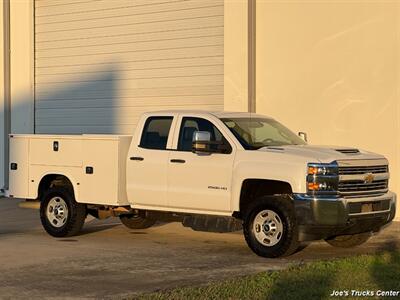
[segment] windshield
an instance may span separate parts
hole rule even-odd
[[[239,141],[246,150],[256,150],[263,147],[273,146],[294,145],[305,145],[306,143],[299,137],[287,128],[275,120],[266,118],[223,118],[222,121],[226,125]]]

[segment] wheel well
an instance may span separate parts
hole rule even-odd
[[[246,179],[242,185],[240,197],[240,202],[239,206],[240,212],[245,211],[247,206],[253,201],[259,197],[264,196],[268,196],[281,195],[283,194],[288,195],[292,194],[292,190],[291,186],[288,182],[272,180],[256,179]]]
[[[74,189],[72,184],[71,182],[66,176],[58,174],[51,174],[44,176],[41,180],[38,189],[38,199],[41,199],[44,192],[50,188],[51,188],[55,186],[60,186],[64,187],[68,189],[73,193],[74,193]]]

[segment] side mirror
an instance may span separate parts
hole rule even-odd
[[[304,132],[300,132],[299,131],[298,136],[306,142],[308,141],[307,135],[308,134]]]
[[[210,132],[204,131],[197,131],[193,133],[192,152],[196,153],[197,152],[210,152],[211,136]]]
[[[192,152],[195,153],[203,153],[207,154],[216,153],[223,153],[228,154],[232,152],[232,150],[231,146],[223,141],[211,141],[211,136],[210,132],[204,131],[198,131],[193,133]]]

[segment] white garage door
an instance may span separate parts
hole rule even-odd
[[[40,0],[35,0],[35,127],[37,133],[122,133],[131,134],[140,114],[145,111],[175,108],[184,109],[206,109],[219,110],[223,108],[223,0]]]

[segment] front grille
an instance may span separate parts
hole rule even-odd
[[[388,191],[388,185],[389,177],[387,161],[385,160],[359,160],[361,161],[353,160],[349,161],[338,161],[339,173],[338,192],[345,197],[360,197],[377,196],[382,195]]]
[[[366,183],[362,181],[347,181],[339,182],[338,189],[339,187],[339,192],[343,193],[350,192],[367,192],[377,190],[383,190],[387,188],[388,184],[388,180],[380,180],[374,181],[370,183]]]
[[[339,167],[339,174],[341,175],[360,174],[373,173],[371,174],[386,173],[388,172],[388,166],[386,165],[381,165],[379,166],[365,166]]]

